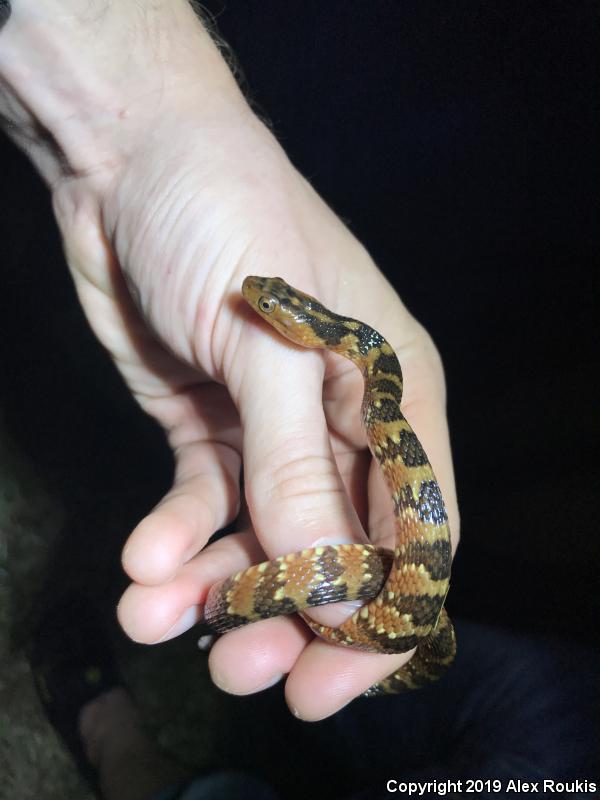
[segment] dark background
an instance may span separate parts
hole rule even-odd
[[[444,358],[448,387],[448,407],[462,517],[462,540],[448,604],[451,614],[524,631],[554,633],[598,647],[598,572],[600,537],[598,529],[597,280],[598,261],[597,78],[596,41],[599,14],[596,2],[320,2],[313,0],[207,2],[243,68],[250,92],[294,163],[365,244],[411,310],[431,332]],[[168,484],[171,466],[159,433],[138,412],[84,323],[67,275],[46,191],[24,158],[6,141],[0,142],[2,267],[0,361],[0,404],[9,429],[66,506],[71,533],[62,563],[94,557],[94,580],[116,599],[124,583],[117,567],[121,538],[92,533],[108,530],[116,516],[123,534]]]

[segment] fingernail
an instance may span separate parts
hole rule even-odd
[[[265,683],[245,692],[235,692],[236,696],[247,696],[270,688],[279,682],[284,677],[284,673],[279,673],[272,676]],[[214,684],[220,689],[228,693],[232,693],[230,688],[220,674],[213,671],[211,671],[211,677]]]
[[[201,636],[198,640],[197,645],[200,650],[205,651],[209,651],[212,645],[216,638],[216,636],[212,634],[206,634],[208,635]]]
[[[252,691],[255,692],[263,691],[273,686],[278,683],[283,679],[284,675],[283,673],[278,673],[271,677],[267,682]]]
[[[195,605],[185,610],[174,625],[159,639],[154,643],[162,643],[182,634],[191,628],[200,619],[200,607]]]
[[[364,544],[369,542],[358,542],[350,536],[340,536],[336,537],[321,537],[315,540],[310,546],[312,548],[323,546],[332,546],[344,544]]]

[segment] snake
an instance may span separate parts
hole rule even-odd
[[[241,293],[253,310],[279,333],[298,345],[328,350],[352,361],[361,371],[364,381],[361,416],[371,454],[381,470],[392,498],[395,528],[394,551],[360,543],[316,546],[252,566],[212,585],[208,592],[203,611],[204,622],[219,635],[246,624],[275,616],[298,613],[316,636],[337,645],[377,653],[402,653],[416,649],[410,661],[366,690],[364,696],[394,694],[421,688],[441,677],[454,660],[456,649],[455,631],[444,606],[449,589],[452,554],[448,517],[440,487],[423,447],[401,411],[403,379],[400,363],[391,345],[375,329],[362,322],[332,312],[313,297],[290,286],[283,278],[245,277]],[[305,609],[324,604],[359,599],[365,603],[338,627],[322,625],[309,617]]]

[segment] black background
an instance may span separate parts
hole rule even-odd
[[[243,68],[250,93],[273,127],[290,158],[365,244],[411,310],[431,332],[444,358],[448,386],[449,414],[462,519],[462,540],[449,605],[450,613],[525,631],[544,630],[598,646],[598,484],[597,327],[598,213],[596,36],[599,15],[597,3],[403,2],[319,2],[313,0],[207,2]],[[24,158],[4,140],[0,151],[2,267],[0,361],[2,372],[0,402],[9,429],[65,504],[73,525],[80,530],[104,529],[111,515],[121,514],[123,532],[168,483],[171,465],[158,432],[138,412],[84,323],[64,265],[46,191]],[[102,541],[95,579],[116,559],[121,542]],[[121,576],[105,582],[116,598],[122,586]]]

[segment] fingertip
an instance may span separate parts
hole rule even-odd
[[[293,672],[286,683],[285,698],[290,711],[299,719],[308,722],[316,722],[331,716],[354,699],[361,692],[356,690],[356,681],[352,663],[337,663],[336,668],[335,679],[330,681],[326,668],[323,672],[320,667],[312,664],[305,659],[301,659],[302,663],[302,668]]]
[[[132,584],[126,589],[117,607],[117,618],[125,633],[135,642],[145,644],[156,644],[166,641],[184,633],[200,620],[201,608],[197,601],[200,599],[191,581],[175,581],[160,587],[144,586]]]
[[[385,655],[342,648],[316,638],[304,651],[299,658],[286,684],[286,701],[292,713],[303,721],[314,722],[327,718],[338,711],[365,692],[372,685],[392,673],[410,658],[411,653],[395,655]]]
[[[194,540],[193,531],[190,525],[175,515],[162,512],[158,509],[139,523],[130,536],[122,552],[122,566],[131,579],[137,583],[152,586],[170,580],[180,568]]]
[[[213,682],[222,690],[228,693],[241,696],[255,693],[270,687],[282,679],[285,674],[289,673],[310,636],[304,627],[289,618],[273,618],[229,633],[216,641],[209,654],[209,668]],[[239,659],[243,652],[243,660]]]
[[[168,630],[172,623],[165,614],[164,604],[159,601],[159,595],[149,587],[140,586],[132,583],[124,592],[117,606],[117,618],[123,630],[132,641],[142,644],[149,644],[159,638],[162,631]]]

